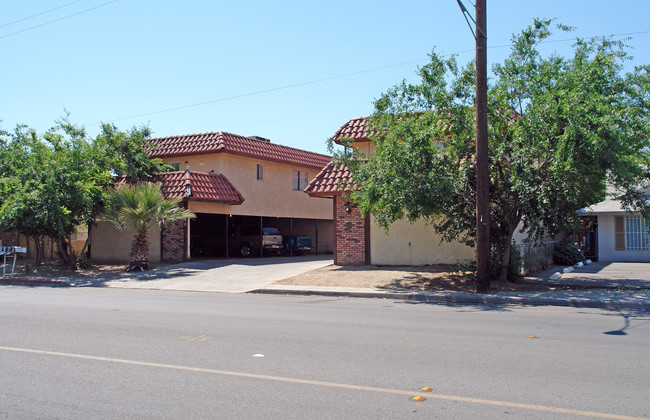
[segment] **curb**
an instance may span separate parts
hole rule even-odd
[[[312,295],[334,297],[370,298],[381,299],[388,299],[414,301],[419,303],[460,304],[512,305],[533,306],[557,306],[583,308],[614,309],[643,310],[650,310],[650,302],[624,302],[612,300],[597,300],[586,298],[567,298],[563,299],[550,297],[494,296],[466,295],[453,294],[443,295],[431,295],[419,293],[386,293],[329,291],[307,290],[275,289],[257,289],[246,293],[259,294],[292,295],[307,296]]]
[[[27,279],[13,278],[15,279],[4,278],[0,278],[0,285],[21,285],[44,286],[71,287],[71,285],[65,281],[59,280],[47,280]]]

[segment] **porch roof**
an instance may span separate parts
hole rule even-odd
[[[154,180],[161,183],[161,190],[165,198],[178,198],[196,201],[204,201],[237,205],[242,204],[244,197],[224,175],[220,174],[200,172],[187,171],[176,171],[157,174]]]
[[[336,166],[332,161],[326,166],[321,171],[309,184],[305,190],[310,196],[330,197],[335,195],[344,191],[348,191],[355,188],[356,186],[349,169],[343,165]]]

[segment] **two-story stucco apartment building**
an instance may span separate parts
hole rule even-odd
[[[303,192],[311,179],[331,160],[329,156],[280,145],[259,137],[248,137],[222,132],[152,138],[151,158],[160,158],[176,170],[158,175],[165,197],[180,197],[184,206],[196,214],[196,219],[150,231],[150,262],[185,260],[193,256],[194,251],[199,256],[226,257],[235,255],[232,246],[240,226],[270,226],[278,228],[283,235],[307,235],[312,238],[314,250],[319,253],[334,252],[331,201],[311,197]],[[128,261],[132,233],[119,231],[111,223],[101,222],[92,230],[91,256],[94,261]]]
[[[422,221],[411,223],[405,220],[400,220],[393,223],[387,233],[374,222],[371,215],[362,215],[356,203],[349,201],[341,187],[345,185],[349,187],[355,184],[347,167],[338,167],[330,162],[315,176],[305,191],[312,197],[323,197],[333,199],[335,247],[334,262],[338,265],[360,265],[364,264],[385,265],[407,265],[452,264],[457,262],[475,258],[475,250],[457,241],[444,243],[431,226]],[[332,140],[341,145],[345,139],[353,141],[352,146],[370,155],[374,150],[375,145],[371,138],[366,118],[362,117],[348,121],[332,136]]]

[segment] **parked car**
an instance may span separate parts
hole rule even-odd
[[[221,256],[225,255],[226,243],[228,244],[228,255],[233,256],[238,255],[244,257],[248,257],[254,254],[259,254],[261,250],[265,255],[275,254],[282,255],[285,249],[282,240],[282,236],[278,228],[266,226],[260,231],[260,225],[236,225],[229,228],[227,242],[225,232],[219,232],[222,234],[209,233],[197,234],[193,235],[192,240],[191,251],[192,255],[199,257],[204,256]]]
[[[303,235],[295,235],[293,236],[284,236],[283,239],[284,250],[285,254],[293,253],[293,255],[299,255],[310,252],[312,248],[312,241],[311,237]]]
[[[261,250],[265,253],[275,253],[279,255],[283,254],[284,249],[282,241],[282,236],[278,228],[274,227],[263,227],[260,235],[259,226],[239,226],[231,237],[231,241],[239,244],[238,248],[240,256],[244,257],[248,257],[257,252],[258,254]]]

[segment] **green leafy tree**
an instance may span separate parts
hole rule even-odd
[[[47,236],[56,239],[61,260],[64,265],[74,265],[69,250],[68,238],[79,226],[92,217],[93,204],[101,200],[102,191],[105,186],[110,184],[112,178],[109,172],[96,165],[93,155],[92,145],[86,140],[83,131],[64,133],[60,125],[39,137],[34,130],[30,130],[24,126],[17,127],[9,143],[4,142],[2,146],[3,162],[1,181],[2,185],[1,192],[0,222],[5,229],[16,229],[22,233],[34,237],[36,245],[36,263],[40,264],[42,255],[42,239]]]
[[[536,47],[551,35],[551,21],[535,20],[532,25],[513,37],[510,55],[503,63],[494,66],[488,96],[488,111],[490,162],[490,231],[493,254],[493,280],[506,281],[513,235],[520,223],[533,240],[571,230],[577,223],[577,210],[606,198],[606,183],[614,186],[628,208],[648,212],[647,204],[640,196],[639,189],[649,186],[650,106],[650,66],[639,66],[631,73],[623,73],[627,47],[621,42],[608,39],[576,40],[573,57],[543,56]],[[395,220],[406,218],[411,221],[426,219],[445,240],[457,240],[473,246],[475,239],[475,220],[476,174],[475,167],[474,64],[459,67],[454,57],[445,59],[434,51],[430,55],[431,62],[419,69],[420,82],[413,84],[403,82],[384,93],[375,103],[375,112],[369,121],[376,146],[373,154],[367,155],[351,147],[336,153],[337,161],[349,166],[358,187],[351,194],[364,212],[373,214],[378,222],[386,228]]]
[[[128,131],[121,131],[113,124],[102,124],[100,133],[94,140],[93,144],[96,150],[103,158],[102,165],[106,167],[115,175],[124,176],[127,183],[132,184],[150,180],[153,174],[166,171],[170,168],[163,164],[161,159],[157,158],[152,159],[148,157],[148,152],[153,146],[149,141],[152,131],[146,126],[132,128]]]
[[[54,127],[41,136],[24,125],[18,125],[12,134],[0,133],[0,201],[0,228],[7,230],[14,229],[35,239],[36,264],[41,264],[43,238],[48,237],[55,239],[62,264],[74,267],[74,256],[70,254],[68,238],[81,225],[91,226],[105,209],[106,202],[117,175],[123,175],[130,183],[145,179],[165,169],[159,160],[149,160],[147,150],[150,131],[145,127],[132,129],[127,132],[120,131],[113,125],[103,125],[101,132],[94,140],[89,139],[85,130],[70,123],[67,116],[58,120]],[[86,249],[90,236],[82,251]]]
[[[176,221],[196,217],[193,213],[178,206],[180,199],[174,198],[165,200],[160,189],[160,185],[148,182],[135,185],[121,185],[114,194],[114,201],[106,218],[122,230],[131,229],[135,230],[135,235],[132,244],[129,263],[126,270],[148,270],[148,254],[149,246],[147,236],[148,231],[154,226],[161,226],[166,223],[172,223]]]

